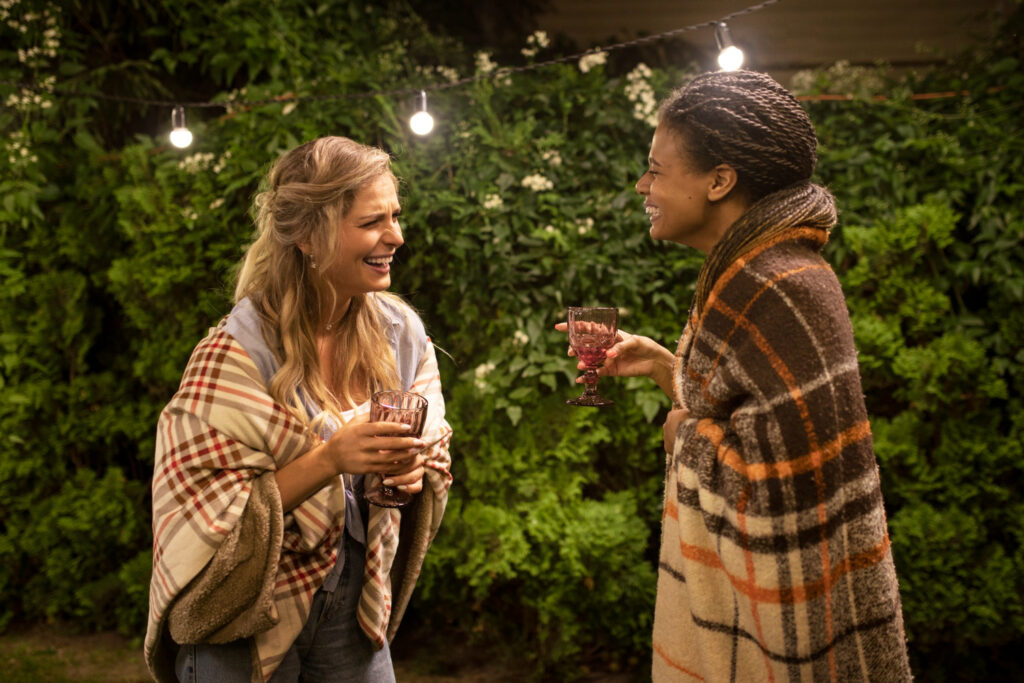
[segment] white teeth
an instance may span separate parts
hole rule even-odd
[[[650,206],[646,206],[645,209],[646,214],[652,217],[659,215],[660,211],[656,207]]]
[[[392,257],[388,256],[389,257],[381,257],[363,259],[366,263],[373,265],[386,265],[392,263]]]

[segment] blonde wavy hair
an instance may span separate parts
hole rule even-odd
[[[335,323],[336,344],[333,360],[333,392],[324,378],[315,333],[325,328],[324,312],[333,311],[338,292],[319,273],[327,269],[338,252],[339,226],[362,187],[386,174],[397,184],[387,152],[333,135],[309,141],[284,154],[272,166],[253,205],[257,232],[238,270],[234,296],[236,303],[249,296],[262,318],[266,337],[281,366],[270,382],[270,395],[317,433],[329,414],[341,422],[342,404],[355,405],[355,397],[366,397],[371,391],[400,385],[395,362],[384,326],[389,319],[382,310],[382,300],[393,301],[403,312],[411,309],[398,297],[385,291],[354,296],[343,318]],[[324,411],[310,421],[299,393],[299,387]],[[277,333],[273,340],[267,332]]]

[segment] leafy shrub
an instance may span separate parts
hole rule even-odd
[[[571,304],[618,304],[625,328],[673,345],[686,314],[701,258],[690,250],[652,243],[633,185],[645,163],[652,103],[688,74],[608,62],[585,71],[564,63],[524,74],[501,70],[431,32],[401,3],[384,9],[348,1],[213,4],[80,2],[74,13],[40,0],[25,0],[9,11],[0,58],[0,80],[56,82],[83,95],[72,99],[18,90],[0,114],[5,140],[0,221],[0,628],[17,619],[72,618],[87,626],[139,633],[144,626],[150,556],[148,485],[157,412],[173,392],[193,345],[230,307],[229,277],[253,228],[247,206],[271,158],[303,140],[334,132],[388,148],[402,181],[407,245],[397,255],[394,288],[420,309],[437,344],[454,428],[455,481],[445,524],[424,568],[413,611],[424,623],[506,652],[533,652],[537,677],[573,678],[588,664],[646,672],[662,495],[660,420],[669,402],[642,380],[605,380],[601,386],[618,404],[601,412],[566,407],[576,371],[554,326]],[[952,680],[1006,676],[1024,634],[1022,528],[1024,351],[1021,93],[1018,11],[988,48],[928,75],[893,81],[881,73],[834,68],[812,73],[804,93],[855,92],[860,100],[807,103],[821,140],[819,179],[833,188],[842,214],[827,251],[848,295],[880,465],[914,668],[924,680]],[[166,114],[88,97],[98,91],[159,98],[220,99],[227,113],[188,110],[196,146],[176,151],[147,133],[166,123]],[[481,79],[430,97],[438,128],[428,139],[413,138],[403,123],[413,104],[399,98],[336,99],[337,95],[451,82],[451,70]],[[968,96],[916,101],[912,92],[970,91]],[[288,94],[310,92],[324,98],[288,103]],[[59,39],[60,59],[47,55]],[[883,87],[887,100],[867,99]]]

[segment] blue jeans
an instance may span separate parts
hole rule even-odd
[[[394,673],[388,646],[376,652],[356,621],[356,610],[361,590],[365,552],[364,547],[345,533],[345,563],[336,589],[332,592],[322,588],[315,593],[307,623],[271,678],[271,683],[330,683],[348,681],[355,683],[395,683]],[[182,645],[177,656],[175,668],[178,679],[183,683],[249,683],[251,674],[250,639],[219,645]]]

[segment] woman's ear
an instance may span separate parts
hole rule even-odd
[[[727,164],[719,164],[711,170],[711,183],[708,189],[708,200],[712,202],[716,202],[721,200],[728,196],[731,191],[735,188],[738,181],[738,175],[734,168]]]
[[[304,256],[308,256],[310,252],[308,243],[302,242],[296,244],[297,247]]]

